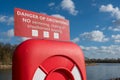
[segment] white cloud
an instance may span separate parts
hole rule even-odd
[[[120,38],[119,40],[115,40],[116,43],[120,43]]]
[[[97,25],[94,27],[98,28],[101,26]]]
[[[55,4],[56,3],[52,2],[47,5],[50,7],[51,7],[55,5]]]
[[[100,7],[100,11],[105,12],[110,12],[114,11],[113,5],[111,4],[106,5],[108,6],[103,5]]]
[[[112,45],[108,46],[102,46],[98,47],[94,46],[87,47],[83,46],[79,46],[83,49],[83,53],[84,52],[86,57],[93,58],[119,58],[120,54],[119,51],[120,53],[120,46],[118,45]]]
[[[6,20],[6,16],[0,16],[0,22],[5,22]]]
[[[98,48],[94,46],[88,47],[80,46],[84,51],[93,50],[97,50]]]
[[[6,32],[5,33],[6,36],[10,38],[13,37],[14,37],[14,29],[11,29]]]
[[[12,29],[10,29],[4,32],[0,32],[0,41],[4,43],[8,43],[9,42],[10,43],[11,42],[13,37],[14,37],[14,30]]]
[[[113,31],[120,31],[120,19],[116,20],[114,20],[111,22],[115,25],[110,29]]]
[[[14,21],[14,18],[13,17],[9,17],[7,21],[7,25],[13,25]]]
[[[106,30],[106,27],[104,27],[100,30]]]
[[[13,38],[16,44],[17,42],[17,44],[21,42],[32,38],[22,37],[14,37],[14,29],[10,29],[5,32],[1,32],[0,35],[0,41],[4,43],[9,43],[7,42],[11,43],[13,40]]]
[[[99,42],[105,42],[109,40],[109,39],[104,36],[106,35],[102,34],[104,33],[98,30],[94,30],[96,31],[89,32],[85,32],[82,34],[80,34],[80,38],[81,37],[86,40],[86,39],[89,40]]]
[[[19,40],[24,41],[26,41],[27,40],[32,38],[23,37]]]
[[[54,15],[50,15],[58,18],[66,19],[65,18],[65,17],[59,14],[52,14]]]
[[[103,5],[98,9],[102,12],[104,12],[111,13],[109,14],[117,20],[114,20],[112,21],[115,25],[111,27],[107,28],[110,30],[115,31],[120,31],[120,11],[119,7],[113,7],[113,5],[111,4],[107,4],[109,5]]]
[[[117,7],[113,7],[113,5],[111,4],[107,4],[109,5],[103,5],[100,7],[100,11],[103,12],[109,12],[111,15],[112,16],[116,18],[116,19],[120,19],[120,9]]]
[[[107,30],[116,31],[120,31],[120,29],[117,25],[116,27],[111,26],[107,28],[109,29]]]
[[[4,23],[8,25],[13,25],[14,20],[13,16],[8,16],[0,15],[0,23]]]
[[[63,9],[69,11],[69,13],[73,15],[77,15],[78,14],[78,10],[74,9],[76,8],[74,2],[71,0],[63,0],[61,3],[62,10]]]
[[[72,42],[76,43],[80,41],[79,37],[77,37],[73,39]]]
[[[112,39],[117,43],[120,43],[120,34],[116,34],[118,35],[112,35]]]
[[[120,34],[116,34],[118,35],[112,35],[112,38],[116,39],[120,39]]]

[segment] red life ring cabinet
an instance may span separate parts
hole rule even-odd
[[[71,42],[54,41],[48,40],[40,40],[30,39],[32,40],[28,40],[20,44],[16,49],[13,56],[13,60],[12,75],[12,80],[86,80],[86,70],[85,66],[84,57],[83,53],[79,46]]]

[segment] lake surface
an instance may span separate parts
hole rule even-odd
[[[10,70],[0,70],[0,80],[12,80],[12,71]]]
[[[95,66],[88,66],[86,67],[87,71],[87,80],[108,80],[112,78],[120,77],[120,64],[114,63],[100,63]],[[0,70],[0,80],[12,80],[12,71],[10,70]]]
[[[118,63],[99,63],[98,65],[94,66],[87,66],[87,79],[90,80],[108,80],[112,78],[120,78],[120,64]]]

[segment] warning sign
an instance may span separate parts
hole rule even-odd
[[[50,16],[43,14],[38,13],[25,10],[17,8],[15,8],[15,13],[14,18],[15,26],[14,24],[15,34],[17,36],[21,36],[25,37],[38,38],[43,39],[56,40],[69,41],[70,39],[69,23],[69,21],[64,19],[58,18],[51,16]]]

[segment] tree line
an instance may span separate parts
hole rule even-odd
[[[16,47],[16,45],[12,45],[8,43],[5,44],[0,42],[0,65],[3,64],[12,64],[12,56],[14,51]]]
[[[116,58],[110,58],[98,59],[93,59],[85,58],[85,62],[88,63],[120,63],[120,58],[114,59]]]
[[[12,45],[8,43],[5,44],[0,42],[0,65],[3,64],[12,64],[12,59],[13,53],[17,45]],[[88,63],[120,63],[120,58],[116,59],[112,58],[112,59],[107,58],[103,59],[90,59],[86,57],[85,58],[85,62]]]

